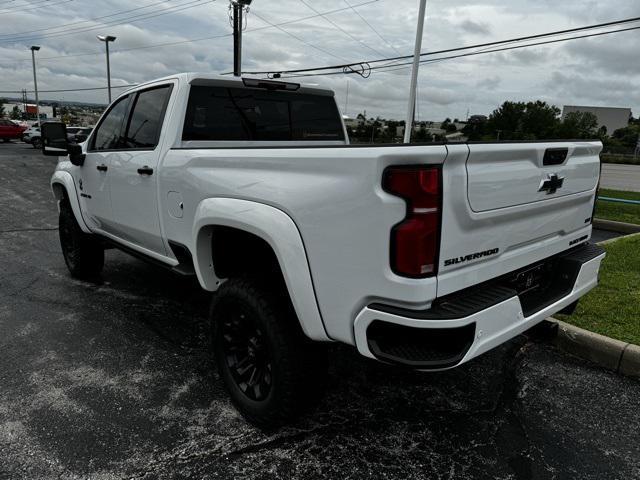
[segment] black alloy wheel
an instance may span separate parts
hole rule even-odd
[[[314,406],[321,397],[327,374],[326,362],[327,352],[326,345],[310,341],[303,333],[281,278],[268,278],[236,277],[227,279],[213,296],[211,307],[212,346],[220,376],[235,406],[249,422],[261,428],[271,428],[292,422],[302,413]]]
[[[93,235],[83,232],[78,224],[68,200],[64,199],[60,204],[59,227],[59,238],[61,248],[65,262],[70,272],[74,277],[82,279],[92,279],[98,276],[102,270],[104,263],[104,249],[100,242]]]
[[[264,334],[257,324],[255,320],[243,305],[228,305],[221,313],[221,335],[226,362],[229,371],[238,388],[250,399],[254,401],[264,401],[270,395],[272,384],[272,363]]]

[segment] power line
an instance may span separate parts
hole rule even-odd
[[[573,40],[593,37],[611,34],[636,30],[640,29],[640,26],[627,28],[565,38],[527,44],[523,45],[514,45],[507,47],[488,50],[484,50],[436,58],[434,59],[421,60],[420,63],[433,63],[441,61],[478,55],[507,51],[543,45],[558,43]],[[407,65],[411,65],[412,62],[399,63],[370,67],[370,70],[379,70],[382,72],[389,72],[408,68]],[[313,76],[321,76],[343,74],[353,73],[352,72],[338,71],[333,72],[322,73],[296,74],[286,75],[280,78],[294,78]],[[432,55],[435,53],[431,53],[427,55]]]
[[[164,9],[159,12],[149,12],[122,19],[118,19],[111,21],[102,23],[101,25],[89,27],[80,27],[66,31],[59,32],[55,32],[48,34],[32,36],[27,36],[4,39],[0,39],[0,43],[12,43],[36,39],[40,40],[45,39],[54,38],[103,29],[106,26],[116,26],[125,23],[131,23],[181,11],[207,4],[209,3],[208,0],[192,0],[185,3]]]
[[[252,10],[252,15],[253,15],[261,20],[266,23],[300,42],[317,50],[334,58],[345,60],[345,58],[335,54],[323,48],[313,44],[290,32],[282,28],[280,25],[272,23],[256,13]]]
[[[621,29],[613,30],[558,39],[532,43],[523,45],[514,45],[507,47],[488,50],[482,50],[474,52],[466,53],[426,60],[421,60],[421,63],[428,63],[471,56],[507,51],[531,47],[560,43],[567,41],[594,37],[636,30],[640,30],[640,26]],[[402,65],[407,65],[411,62],[407,62],[401,64],[372,67],[384,71],[392,71],[390,68]],[[400,70],[401,68],[396,69]]]
[[[46,3],[46,5],[42,5],[34,3],[28,5],[40,5],[38,6],[34,6],[31,8],[23,8],[21,7],[16,9],[10,10],[4,10],[0,11],[0,14],[11,13],[21,13],[29,11],[41,9],[41,8],[55,6],[64,3],[68,3],[74,0],[62,0],[55,3],[51,3],[47,0],[39,3]]]
[[[326,16],[327,15],[322,14],[311,5],[304,0],[300,0],[304,5],[315,13],[321,15],[321,17],[335,28],[342,32],[350,38],[355,41],[377,54],[383,56],[384,54],[357,38],[343,28],[335,22]]]
[[[395,47],[382,36],[377,29],[374,28],[347,0],[343,0],[357,16],[376,34],[384,43],[395,51],[398,55],[402,55],[399,50]]]
[[[172,46],[189,43],[228,37],[232,36],[232,33],[217,35],[177,41],[146,45],[124,49],[119,49],[111,52],[112,54],[144,49]],[[253,32],[300,22],[319,17],[321,15],[311,15],[273,24],[269,24],[265,26],[247,29],[246,32]],[[38,62],[55,59],[99,55],[104,55],[104,50],[82,53],[78,54],[62,55],[46,57],[39,57]],[[350,10],[346,7],[323,12],[324,15]],[[369,0],[352,6],[359,7],[371,4],[379,0]],[[31,61],[30,57],[16,61]]]
[[[90,91],[105,90],[110,87],[91,87],[87,88],[64,89],[48,90],[38,90],[39,93],[56,93],[71,92]],[[111,86],[112,89],[128,88],[133,87],[139,84],[127,84],[125,85],[115,86]],[[23,92],[22,91],[0,91],[0,93],[5,94],[9,93],[10,94],[19,93]]]
[[[58,25],[57,26],[44,28],[33,30],[0,35],[0,37],[12,37],[22,35],[31,34],[44,31],[52,30],[56,30],[65,27],[73,25],[95,21],[105,18],[121,15],[127,13],[144,9],[158,5],[166,3],[166,0],[163,0],[158,2],[139,7],[133,9],[117,11],[110,14],[79,21]]]
[[[41,1],[30,2],[26,2],[22,5],[18,5],[16,9],[6,9],[2,11],[6,11],[5,10],[17,11],[25,7],[29,7],[34,6],[45,3],[49,3],[49,0],[39,0]],[[10,1],[6,3],[11,3],[11,1]]]
[[[640,21],[640,16],[626,19],[598,24],[532,35],[497,41],[436,51],[420,53],[420,56],[429,56],[438,54],[451,53],[471,49],[513,43],[576,32],[601,28],[605,27]],[[366,63],[371,64],[399,60],[412,59],[414,55],[404,55],[402,56],[392,57],[374,60],[370,60],[346,64],[318,67],[312,67],[301,69],[257,71],[244,72],[244,73],[258,75],[277,73],[287,74],[292,73],[300,73],[341,69]]]

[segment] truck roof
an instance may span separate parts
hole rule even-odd
[[[144,82],[126,90],[124,93],[138,89],[147,85],[166,80],[177,79],[186,83],[194,85],[200,85],[223,86],[241,88],[252,88],[245,85],[243,80],[260,80],[261,82],[290,83],[285,80],[277,80],[261,79],[253,77],[235,77],[230,75],[196,72],[183,72]],[[295,85],[300,85],[300,88],[296,90],[300,93],[309,93],[319,95],[327,95],[334,96],[334,92],[328,89],[322,88],[314,84],[303,85],[296,82]]]

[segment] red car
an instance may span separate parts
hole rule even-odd
[[[26,127],[22,127],[11,121],[6,119],[0,119],[0,139],[5,142],[7,142],[12,139],[20,139],[23,133],[26,129]]]

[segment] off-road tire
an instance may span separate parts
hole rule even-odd
[[[212,345],[220,374],[235,406],[249,422],[261,428],[272,428],[290,423],[318,402],[325,387],[327,368],[327,352],[325,344],[310,341],[303,333],[284,287],[277,288],[263,280],[246,277],[228,279],[214,295],[211,305]],[[243,378],[238,373],[249,361],[255,363],[255,371],[248,371]],[[259,382],[261,395],[256,395],[255,386]],[[252,361],[248,352],[251,346],[255,353]],[[238,359],[250,357],[243,365]],[[246,338],[253,334],[256,341]]]
[[[69,202],[65,199],[60,203],[59,226],[59,234],[60,242],[65,262],[72,276],[81,279],[91,279],[97,277],[102,270],[104,263],[104,249],[101,243],[92,235],[82,231],[75,217]]]

